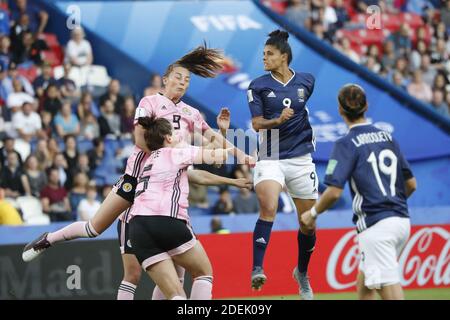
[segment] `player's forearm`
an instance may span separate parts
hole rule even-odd
[[[341,195],[343,190],[339,188],[331,186],[327,188],[320,198],[320,199],[314,206],[317,213],[317,214],[321,214],[322,213],[328,209],[339,199]]]
[[[245,157],[246,156],[245,152],[244,152],[236,147],[230,142],[225,138],[225,136],[218,133],[212,130],[211,131],[213,140],[212,142],[216,148],[231,149],[232,149],[232,155],[236,157],[237,159],[241,159]]]
[[[189,181],[200,185],[221,185],[225,184],[230,185],[232,181],[232,179],[231,179],[213,174],[207,171],[201,170],[192,170],[188,172],[189,176]]]
[[[262,117],[260,117],[252,120],[252,125],[255,131],[259,131],[260,130],[265,129],[267,130],[272,129],[280,125],[280,120],[279,118],[273,119],[265,119]]]
[[[415,191],[417,187],[417,183],[415,178],[411,178],[407,180],[405,184],[405,193],[407,198],[409,198],[414,191]]]

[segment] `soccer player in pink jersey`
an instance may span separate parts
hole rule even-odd
[[[154,114],[150,117],[139,117],[138,126],[146,130],[144,136],[148,149],[152,150],[144,165],[136,190],[134,203],[129,213],[131,219],[129,224],[131,244],[135,255],[142,267],[157,285],[167,299],[185,299],[186,297],[175,268],[175,263],[189,271],[193,278],[193,284],[190,298],[197,300],[207,300],[212,298],[212,266],[205,251],[196,238],[189,223],[188,206],[188,199],[189,189],[187,171],[188,166],[195,163],[224,163],[228,156],[228,149],[208,149],[185,144],[181,147],[170,122],[164,118],[157,118]],[[137,138],[142,139],[142,135]]]
[[[221,62],[223,58],[222,54],[216,49],[209,49],[204,46],[200,46],[168,66],[163,78],[164,86],[164,94],[145,97],[140,102],[136,112],[136,119],[154,112],[159,116],[167,119],[172,123],[177,140],[185,138],[189,144],[192,138],[190,134],[197,130],[202,132],[205,136],[213,137],[215,147],[227,146],[240,163],[254,163],[253,158],[236,148],[223,137],[209,127],[195,108],[189,106],[181,101],[189,86],[191,73],[204,77],[215,77],[222,67]],[[35,240],[25,246],[22,256],[24,261],[31,261],[55,243],[80,238],[92,238],[97,236],[107,229],[118,217],[132,205],[138,177],[143,169],[142,165],[148,156],[142,149],[146,147],[136,143],[136,148],[128,160],[125,174],[121,178],[113,190],[107,197],[94,217],[88,222],[75,222],[53,233],[45,233]],[[122,256],[125,272],[122,290],[118,294],[118,299],[133,299],[134,291],[140,276],[141,270],[134,255],[124,253]],[[194,182],[208,181],[212,177],[210,173],[193,170],[189,175]],[[135,132],[135,137],[143,136],[143,129],[136,125]],[[236,180],[231,182],[241,187],[245,187],[246,181]],[[121,234],[120,239],[126,240],[121,244],[128,242]],[[157,288],[154,297],[158,297]]]

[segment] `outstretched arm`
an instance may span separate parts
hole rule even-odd
[[[213,174],[207,171],[201,170],[188,170],[188,177],[190,182],[202,185],[229,185],[234,186],[239,188],[243,188],[252,189],[252,182],[245,178],[233,179]]]
[[[332,206],[340,197],[343,191],[343,189],[333,186],[329,186],[322,195],[319,201],[314,205],[312,209],[307,211],[301,215],[301,222],[307,227],[311,227],[314,225],[314,221],[316,220],[318,215],[322,213]]]

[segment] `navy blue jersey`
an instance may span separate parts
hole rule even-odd
[[[294,110],[294,116],[290,119],[279,126],[274,128],[279,130],[260,130],[259,137],[258,153],[259,159],[271,158],[272,159],[287,159],[304,155],[315,151],[313,132],[308,117],[308,112],[306,108],[306,103],[313,92],[315,80],[312,74],[306,73],[294,73],[293,77],[289,80],[287,84],[283,84],[273,77],[271,73],[267,74],[256,79],[251,82],[248,89],[248,100],[251,113],[253,118],[261,116],[265,119],[277,119],[281,114],[283,109],[288,106]],[[279,154],[272,154],[276,152],[277,150]]]
[[[358,232],[362,231],[381,220],[392,216],[409,217],[405,191],[405,181],[413,177],[409,164],[402,154],[397,143],[388,132],[383,131],[370,124],[366,123],[352,126],[347,135],[336,141],[326,171],[325,184],[342,188],[349,180],[353,204],[353,222],[357,227]]]

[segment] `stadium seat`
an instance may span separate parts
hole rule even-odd
[[[47,215],[43,213],[42,208],[40,201],[36,198],[31,196],[25,196],[23,197],[18,197],[16,200],[19,207],[23,214],[23,219],[25,223],[29,225],[42,224],[50,224],[50,219]]]
[[[93,148],[93,142],[87,139],[79,139],[77,142],[77,144],[78,152],[82,154],[85,153]]]

